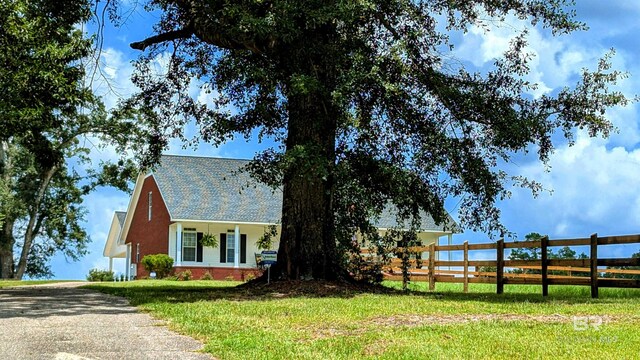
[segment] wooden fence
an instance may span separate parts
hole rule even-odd
[[[495,283],[498,295],[504,292],[504,284],[542,284],[542,296],[548,296],[548,285],[579,285],[590,286],[592,298],[597,298],[599,287],[640,288],[640,280],[631,279],[604,278],[599,275],[605,273],[640,275],[640,270],[598,269],[598,266],[640,266],[640,258],[598,258],[598,246],[606,245],[640,243],[640,235],[610,236],[600,237],[594,234],[589,238],[551,240],[546,237],[536,241],[526,241],[506,242],[502,239],[494,243],[470,244],[466,241],[460,245],[435,245],[408,248],[413,253],[428,253],[428,259],[410,260],[413,267],[410,271],[412,281],[429,281],[429,290],[434,290],[436,282],[462,283],[464,291],[468,292],[468,283]],[[590,246],[590,254],[588,259],[548,259],[548,247]],[[505,249],[539,248],[541,255],[539,260],[505,260]],[[496,250],[496,260],[469,260],[469,252],[478,250]],[[393,259],[389,266],[389,272],[385,272],[385,279],[394,280],[402,280],[400,269],[401,259]],[[436,260],[436,252],[463,251],[463,260],[459,261]],[[535,269],[540,271],[540,274],[527,274],[505,273],[505,268]],[[561,271],[568,272],[569,276],[549,274],[549,271]],[[440,270],[441,267],[462,267],[463,270]],[[480,271],[482,267],[495,267],[496,271]],[[588,273],[590,276],[571,276],[574,273]],[[474,267],[475,271],[470,271],[470,267]],[[363,248],[363,253],[369,252]]]

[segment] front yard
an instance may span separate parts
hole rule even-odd
[[[235,289],[236,282],[210,281],[195,281],[185,282],[144,280],[135,282],[94,284],[86,287],[129,298],[132,304],[166,321],[172,329],[205,342],[205,351],[221,359],[350,359],[359,358],[392,359],[460,359],[569,358],[593,359],[600,358],[640,358],[640,289],[601,289],[600,299],[591,299],[588,287],[550,287],[550,296],[546,299],[541,296],[539,286],[505,286],[505,295],[495,295],[495,285],[470,284],[470,294],[462,294],[460,286],[439,283],[435,293],[424,292],[419,283],[411,293],[363,293],[319,284],[312,290],[321,292],[322,296],[282,289],[264,288],[260,290]],[[389,282],[390,288],[399,285]]]

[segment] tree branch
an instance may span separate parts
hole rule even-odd
[[[178,39],[184,39],[189,37],[193,34],[193,30],[191,26],[188,26],[182,29],[171,31],[164,33],[159,34],[148,38],[142,41],[130,43],[130,47],[137,50],[145,50],[149,46],[167,41],[170,41]]]

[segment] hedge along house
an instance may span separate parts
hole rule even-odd
[[[173,257],[175,273],[189,269],[196,280],[208,271],[216,280],[231,277],[238,280],[243,279],[247,274],[259,272],[255,254],[261,251],[256,244],[269,225],[278,225],[281,214],[282,193],[254,180],[242,168],[250,162],[246,160],[205,157],[163,155],[155,170],[139,175],[126,212],[115,212],[120,228],[111,226],[103,255],[113,258],[126,258],[126,278],[148,276],[140,261],[145,255],[162,253]],[[419,238],[424,245],[437,241],[441,237],[446,236],[450,244],[452,232],[434,224],[430,217],[425,216]],[[395,217],[386,210],[377,225],[381,232],[396,226]],[[216,247],[203,246],[202,239],[206,234],[214,234],[218,243]],[[274,239],[272,248],[277,251],[279,234]],[[454,221],[450,219],[451,228],[457,228]]]

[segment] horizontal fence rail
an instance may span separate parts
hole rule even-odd
[[[531,284],[542,285],[542,296],[548,296],[548,285],[582,285],[591,287],[591,296],[597,299],[599,287],[640,288],[640,279],[610,278],[600,277],[604,274],[640,275],[640,270],[614,269],[601,269],[597,267],[612,266],[640,266],[640,258],[598,258],[598,245],[608,245],[640,243],[640,235],[631,235],[598,237],[596,233],[588,238],[550,240],[546,237],[535,241],[525,241],[505,242],[501,239],[494,243],[470,244],[466,241],[459,245],[435,245],[410,247],[405,249],[412,253],[428,253],[427,257],[409,260],[409,274],[412,281],[429,281],[429,289],[434,291],[436,282],[457,283],[464,283],[464,292],[468,292],[468,283],[481,283],[496,284],[496,292],[501,295],[505,284]],[[590,246],[590,254],[588,259],[547,259],[548,247],[564,247],[566,246]],[[541,258],[536,260],[505,260],[505,249],[540,249]],[[401,259],[393,258],[388,265],[384,275],[386,280],[403,280]],[[469,252],[478,250],[496,250],[496,260],[469,260]],[[463,260],[454,261],[440,260],[436,253],[444,251],[463,251]],[[505,272],[505,268],[510,269],[532,270],[540,273],[521,273]],[[440,267],[462,267],[462,270],[441,270]],[[369,249],[361,249],[362,254],[372,254]],[[495,268],[495,271],[479,271],[483,268]],[[393,252],[404,252],[404,248],[396,248]],[[553,274],[558,271],[568,273],[568,275]],[[584,276],[574,276],[580,273]]]

